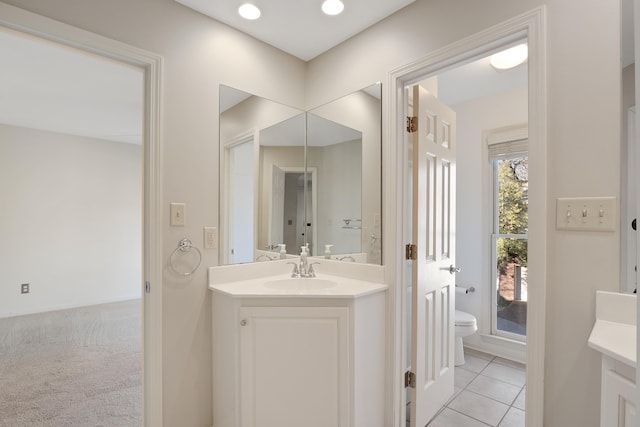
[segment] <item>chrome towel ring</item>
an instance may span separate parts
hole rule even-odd
[[[169,261],[169,266],[170,270],[176,274],[183,276],[190,276],[200,267],[202,259],[202,255],[200,250],[195,246],[192,243],[189,239],[183,237],[179,242],[177,247],[173,251],[170,256]],[[174,257],[178,251],[183,252],[189,252],[194,248],[198,255],[198,262],[195,268],[190,271],[186,272],[181,272],[176,269],[173,264],[174,262]]]

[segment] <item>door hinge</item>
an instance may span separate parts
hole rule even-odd
[[[417,131],[418,124],[416,116],[407,116],[406,121],[406,128],[408,133],[413,133]]]
[[[145,283],[145,291],[148,295],[150,292],[150,283],[151,282],[147,281]]]
[[[405,247],[405,259],[408,260],[416,260],[417,258],[417,246],[414,244],[407,244]]]
[[[416,376],[414,372],[410,371],[406,371],[404,377],[404,387],[407,388],[415,388],[416,386]]]

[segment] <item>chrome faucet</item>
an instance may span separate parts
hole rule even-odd
[[[314,262],[309,264],[301,259],[301,260],[299,265],[293,262],[287,262],[287,264],[291,264],[294,266],[291,275],[292,278],[311,278],[315,277],[315,272],[312,265],[321,264],[318,262]]]

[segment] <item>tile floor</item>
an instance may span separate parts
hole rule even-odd
[[[455,369],[455,375],[454,394],[447,404],[426,427],[525,427],[525,365],[465,348],[465,364]]]

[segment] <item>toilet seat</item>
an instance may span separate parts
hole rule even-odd
[[[476,317],[466,312],[459,310],[455,309],[455,318],[454,322],[455,326],[472,326],[476,324]]]

